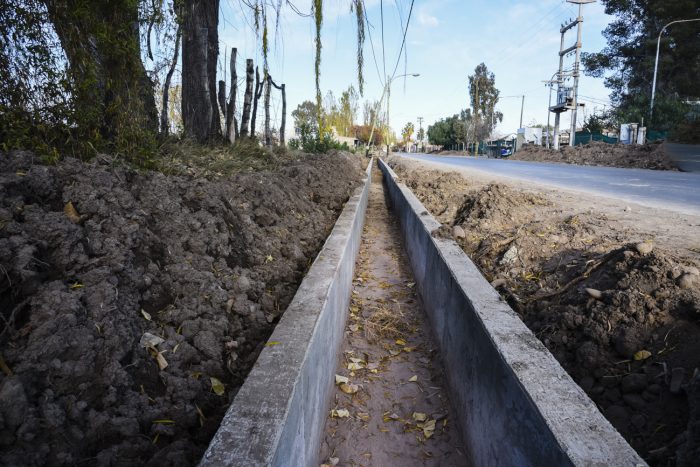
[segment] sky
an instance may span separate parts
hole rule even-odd
[[[496,108],[504,114],[503,122],[497,125],[496,134],[513,133],[520,127],[521,96],[525,95],[522,126],[547,123],[549,90],[543,82],[550,79],[557,70],[561,25],[576,17],[578,7],[563,0],[415,0],[406,36],[406,55],[398,55],[412,0],[366,0],[366,10],[370,25],[366,32],[364,63],[365,86],[363,100],[379,100],[384,86],[380,78],[392,73],[398,63],[396,75],[420,73],[419,77],[396,78],[391,84],[390,123],[396,134],[409,120],[418,128],[418,117],[423,117],[424,128],[440,119],[457,113],[468,106],[468,77],[482,61],[494,74],[501,98]],[[292,122],[291,113],[302,101],[315,99],[314,72],[314,18],[301,17],[286,5],[280,15],[279,29],[271,35],[270,74],[277,83],[286,83],[288,122]],[[350,10],[350,0],[325,0],[323,11],[321,82],[322,93],[332,90],[336,97],[352,84],[357,90],[357,34],[356,17]],[[260,64],[260,44],[251,29],[252,19],[238,0],[222,0],[219,32],[221,64],[232,47],[238,48],[238,79],[245,75],[245,58],[253,58]],[[602,32],[612,19],[599,2],[583,6],[582,52],[598,52],[606,45]],[[578,92],[586,106],[583,113],[579,112],[578,123],[582,125],[584,117],[609,105],[609,93],[601,79],[581,76]],[[276,94],[273,98],[272,118],[278,122],[281,115],[281,100]],[[293,0],[294,5],[303,13],[310,13],[311,0]],[[576,28],[567,33],[564,44],[568,47],[576,42]],[[570,124],[570,112],[562,115],[562,127]],[[381,8],[384,13],[384,41],[382,41]],[[565,60],[565,70],[574,62],[572,57]],[[288,123],[288,134],[293,131],[293,123]]]

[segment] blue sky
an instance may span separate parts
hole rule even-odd
[[[467,77],[481,61],[496,75],[496,84],[503,97],[496,108],[504,113],[504,121],[496,127],[499,133],[513,132],[519,127],[521,101],[519,97],[504,97],[526,95],[523,121],[525,126],[532,122],[547,123],[548,90],[542,82],[550,78],[558,68],[559,26],[576,16],[577,7],[562,0],[438,0],[424,1],[416,0],[407,34],[407,59],[401,58],[397,75],[404,73],[420,73],[421,77],[395,80],[392,86],[391,103],[391,126],[398,133],[406,122],[411,121],[417,126],[417,117],[422,116],[426,127],[438,119],[456,113],[467,106]],[[287,6],[281,15],[279,35],[273,35],[269,69],[276,82],[286,82],[288,98],[288,117],[300,102],[314,99],[314,27],[312,18],[299,17]],[[323,92],[330,90],[337,96],[351,84],[357,85],[356,56],[356,22],[354,14],[350,13],[349,0],[325,0],[321,81]],[[235,46],[239,52],[238,75],[244,75],[244,58],[260,58],[260,46],[250,27],[251,20],[236,0],[224,0],[221,4],[220,34],[222,63],[224,52]],[[383,75],[380,0],[365,0],[377,64],[374,60],[368,33],[364,49],[366,86],[363,99],[377,100],[383,91],[378,74]],[[383,0],[385,51],[387,74],[395,68],[401,43],[401,23],[407,20],[411,0]],[[606,45],[601,32],[611,20],[600,3],[584,5],[583,51],[599,51]],[[579,125],[587,114],[603,108],[610,97],[601,80],[583,76],[580,83],[579,93],[586,104],[584,115],[579,114]],[[310,12],[311,0],[295,0],[294,4],[303,12]],[[281,108],[278,98],[273,98],[273,118],[279,119]],[[567,34],[566,45],[573,45],[576,41],[574,28]],[[562,125],[569,125],[569,114],[563,114]],[[573,57],[565,60],[565,67],[573,61]]]

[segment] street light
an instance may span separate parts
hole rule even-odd
[[[700,21],[700,18],[696,18],[694,19],[678,20],[670,22],[663,27],[660,32],[658,38],[657,43],[657,47],[653,79],[651,100],[650,107],[650,125],[651,123],[651,119],[653,115],[654,102],[655,98],[655,90],[656,86],[658,65],[660,48],[660,43],[661,37],[666,28],[673,24],[687,22],[691,22]]]
[[[396,76],[391,78],[387,75],[387,81],[384,88],[383,93],[380,99],[378,106],[378,111],[381,107],[385,96],[387,97],[387,155],[389,155],[389,136],[388,132],[390,131],[389,122],[389,114],[390,92],[390,87],[392,82],[397,79],[403,77],[410,76],[414,77],[418,77],[421,75],[418,73],[412,73]],[[375,114],[375,117],[369,139],[367,145],[368,150],[373,139],[373,135],[376,125],[376,121],[377,119]]]

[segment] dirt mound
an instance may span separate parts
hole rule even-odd
[[[697,257],[681,258],[630,233],[612,230],[604,217],[591,212],[567,212],[538,195],[495,185],[469,187],[463,178],[438,172],[409,172],[398,165],[395,169],[441,223],[462,228],[458,236],[451,226],[441,233],[453,235],[490,281],[632,446],[653,465],[694,465],[700,438],[700,374],[700,274],[697,268]]]
[[[591,142],[591,143],[574,147],[564,146],[558,151],[540,146],[527,145],[512,155],[510,159],[529,161],[566,163],[580,165],[651,169],[656,170],[680,170],[665,151],[661,143],[653,143],[642,145],[609,144],[601,142]]]
[[[52,167],[36,165],[29,153],[1,155],[0,178],[0,441],[0,465],[73,465],[83,463],[101,465],[192,465],[198,461],[237,390],[329,232],[340,210],[362,175],[358,160],[348,156],[310,157],[277,170],[209,180],[139,172],[98,162],[89,165],[69,158]]]

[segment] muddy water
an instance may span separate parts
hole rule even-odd
[[[379,170],[374,168],[365,227],[358,259],[348,322],[336,372],[336,385],[321,447],[320,460],[329,465],[399,466],[440,465],[460,466],[467,464],[455,418],[448,399],[438,351],[415,289],[415,284],[403,247],[397,221],[389,210]]]

